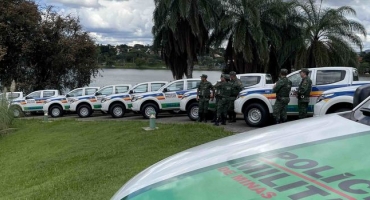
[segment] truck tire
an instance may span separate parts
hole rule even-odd
[[[49,111],[48,111],[51,117],[55,118],[62,117],[63,115],[63,110],[61,106],[59,105],[52,105],[49,109]]]
[[[11,109],[12,107],[12,112],[14,117],[16,118],[23,117],[25,115],[21,108],[18,106],[12,106]]]
[[[152,103],[147,103],[143,105],[141,111],[142,114],[144,118],[149,119],[150,117],[150,113],[153,111],[155,111],[156,115],[157,118],[158,112],[158,106]]]
[[[122,118],[125,114],[126,110],[125,106],[120,103],[116,103],[111,106],[110,107],[109,112],[113,118]]]
[[[190,120],[195,121],[198,119],[199,113],[199,104],[195,102],[191,104],[190,104],[187,109],[187,114]]]
[[[92,110],[90,106],[86,104],[85,104],[78,106],[77,111],[77,113],[81,119],[82,118],[90,117],[92,113]]]
[[[260,104],[261,103],[253,103],[249,105],[248,105],[244,112],[244,117],[245,121],[249,126],[254,127],[261,127],[265,125],[266,125],[269,120],[269,115],[268,111],[265,106]]]

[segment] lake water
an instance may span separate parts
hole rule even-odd
[[[104,69],[99,71],[98,77],[92,79],[90,86],[97,87],[102,87],[107,85],[122,84],[130,84],[134,85],[139,83],[153,81],[173,81],[172,74],[170,70],[148,70],[126,69]],[[211,83],[215,83],[220,77],[222,71],[193,71],[193,78],[199,78],[203,74],[208,74],[208,79]],[[366,81],[370,81],[370,77],[360,77],[360,80]]]
[[[157,81],[174,81],[172,74],[170,70],[148,70],[126,69],[104,69],[99,71],[98,77],[92,79],[90,86],[97,87],[102,87],[107,85],[122,84],[131,84],[133,85],[144,82]],[[193,71],[193,78],[199,78],[203,74],[208,74],[208,80],[213,83],[220,79],[221,71]]]

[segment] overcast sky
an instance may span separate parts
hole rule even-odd
[[[121,44],[123,43],[131,45],[136,43],[147,44],[152,44],[152,38],[151,29],[153,25],[152,16],[154,9],[154,4],[153,0],[38,0],[39,5],[54,5],[59,12],[66,14],[71,14],[79,17],[83,28],[91,34],[99,44]],[[347,5],[353,7],[357,12],[357,16],[355,19],[359,21],[370,31],[370,0],[323,0],[325,6],[335,7]],[[365,48],[363,49],[370,49],[370,36],[363,39]]]

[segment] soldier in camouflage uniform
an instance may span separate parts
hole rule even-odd
[[[198,122],[202,122],[204,120],[205,124],[207,121],[207,117],[209,102],[210,99],[213,100],[213,96],[211,96],[211,89],[213,92],[212,94],[214,94],[214,92],[213,85],[208,81],[207,80],[207,75],[203,74],[201,77],[201,81],[199,85],[198,84],[197,95],[196,99],[200,102],[199,103]]]
[[[216,100],[215,102],[215,106],[214,117],[212,121],[213,123],[217,121],[217,110],[219,109],[217,109],[220,96],[219,97],[220,93],[221,83],[219,80],[213,87],[214,92],[215,90],[215,94],[214,96]],[[221,80],[224,76],[225,75],[221,74],[220,78]]]
[[[273,93],[276,93],[276,101],[274,106],[273,115],[277,124],[288,121],[287,120],[287,111],[286,113],[287,106],[290,101],[290,97],[289,97],[291,89],[292,83],[286,76],[288,72],[286,69],[281,69],[279,82],[278,80],[273,89]]]
[[[299,119],[302,119],[307,117],[307,111],[310,99],[310,95],[312,87],[312,82],[308,75],[309,75],[309,70],[307,69],[302,69],[300,72],[301,78],[302,76],[302,80],[298,88],[298,90],[296,93],[298,100]]]
[[[236,122],[236,114],[234,110],[234,103],[240,91],[241,92],[243,89],[243,85],[241,81],[236,77],[236,72],[232,71],[229,73],[230,77],[230,83],[232,87],[232,90],[231,95],[229,101],[228,116],[229,114],[229,123]]]
[[[225,74],[224,77],[221,78],[221,82],[219,96],[219,100],[217,106],[217,119],[215,123],[216,126],[220,125],[219,124],[220,121],[222,125],[226,125],[226,116],[228,109],[229,103],[229,99],[231,95],[231,84],[229,83],[230,77],[228,74]]]

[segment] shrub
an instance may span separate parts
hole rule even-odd
[[[0,131],[2,131],[7,129],[12,125],[14,118],[12,110],[9,107],[9,102],[6,97],[6,90],[3,91],[5,92],[1,95],[0,100]]]

